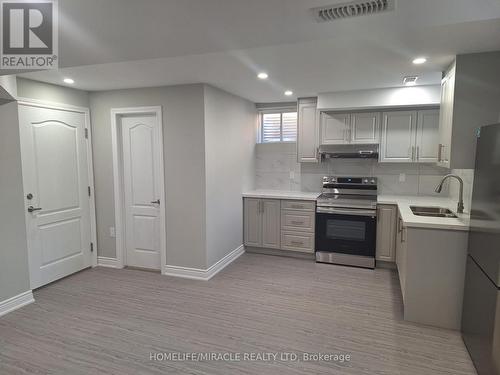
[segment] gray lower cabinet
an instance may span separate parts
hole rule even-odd
[[[396,260],[404,306],[404,319],[408,321],[450,329],[460,329],[461,323],[462,307],[467,249],[468,232],[452,230],[409,227],[408,228],[400,217],[398,226],[396,244]]]
[[[376,255],[376,259],[380,261],[395,262],[396,233],[396,227],[398,215],[398,210],[396,205],[378,205],[377,210],[377,232]]]
[[[396,234],[396,243],[395,248],[396,252],[395,257],[399,278],[403,301],[405,301],[406,284],[407,262],[407,245],[406,241],[407,235],[407,229],[404,225],[401,215],[398,213],[397,229]]]
[[[270,199],[246,198],[244,200],[244,243],[246,246],[271,248],[276,249],[280,248],[280,234],[281,229],[280,222],[280,200]]]
[[[281,248],[285,250],[309,253],[314,253],[315,218],[315,201],[297,201],[283,200],[281,203]]]
[[[315,201],[286,200],[251,198],[244,198],[244,242],[245,246],[292,251],[306,253],[314,253],[315,225]]]

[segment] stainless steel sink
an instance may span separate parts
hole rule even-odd
[[[457,216],[450,210],[446,208],[438,207],[411,206],[410,207],[414,215],[421,216],[437,217],[450,218],[457,218]]]

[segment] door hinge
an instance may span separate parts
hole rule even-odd
[[[85,128],[84,132],[86,140],[87,138],[88,140],[89,131],[88,133],[88,128]]]
[[[94,246],[92,242],[90,244],[90,251],[93,252],[94,250]]]
[[[91,188],[92,187],[88,186],[88,195],[90,198],[91,194]]]

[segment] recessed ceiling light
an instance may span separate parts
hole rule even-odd
[[[264,72],[262,72],[260,73],[256,76],[260,79],[264,80],[268,78],[268,74]]]
[[[422,64],[423,64],[428,60],[424,57],[418,57],[413,60],[413,64],[419,65]]]
[[[64,78],[64,79],[63,81],[68,84],[74,84],[74,80],[70,78]]]
[[[284,95],[288,96],[292,96],[293,95],[293,91],[289,90],[286,90],[284,93]]]
[[[403,78],[403,81],[404,85],[408,86],[412,86],[416,85],[416,81],[418,80],[418,76],[407,76]]]

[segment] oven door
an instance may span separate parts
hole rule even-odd
[[[376,239],[376,228],[377,222],[375,209],[357,209],[325,207],[318,207],[316,214],[316,225],[315,248],[316,252],[331,252],[371,257],[375,257]]]

